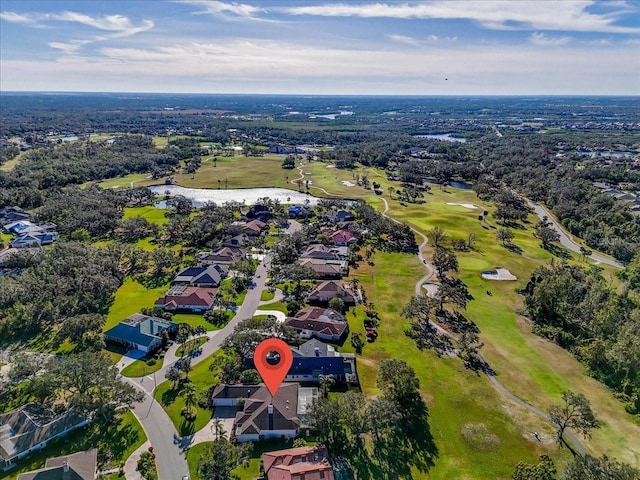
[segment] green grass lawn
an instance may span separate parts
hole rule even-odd
[[[129,218],[138,216],[144,218],[150,222],[160,225],[164,224],[168,222],[168,218],[164,214],[166,210],[157,208],[153,206],[144,206],[140,207],[129,207],[125,208],[123,218]]]
[[[103,188],[122,189],[126,189],[131,188],[132,182],[134,187],[141,181],[147,179],[150,175],[147,173],[133,173],[127,175],[106,180],[99,183],[99,186]]]
[[[158,385],[155,394],[155,398],[164,408],[174,424],[180,435],[187,435],[196,432],[204,427],[208,423],[211,418],[211,411],[197,407],[197,416],[195,422],[186,422],[181,415],[181,411],[185,406],[183,397],[179,395],[178,391],[172,389],[171,382],[166,381]],[[223,355],[223,351],[219,350],[213,355],[203,360],[194,366],[193,370],[189,375],[190,379],[196,387],[196,394],[199,395],[213,385],[217,383],[217,371],[209,371],[209,366],[214,358]]]
[[[104,328],[104,331],[108,330],[133,313],[139,313],[143,307],[153,307],[155,300],[160,297],[163,296],[168,287],[167,285],[152,289],[148,289],[141,284],[131,278],[127,278],[121,287],[117,290],[114,302],[109,310]]]
[[[10,234],[0,233],[0,243],[3,243],[5,247],[8,247],[9,244],[13,237],[14,236]]]
[[[261,294],[260,300],[263,301],[267,301],[272,300],[275,296],[275,292],[272,292],[266,289],[262,291]]]
[[[177,323],[186,323],[192,327],[196,327],[201,325],[208,331],[218,330],[221,326],[214,325],[206,320],[203,315],[198,314],[186,313],[180,313],[173,316],[173,321]]]
[[[208,341],[208,337],[199,337],[190,340],[181,345],[176,351],[176,355],[180,357],[184,356],[188,354],[192,351],[198,349],[202,345]]]
[[[146,376],[151,374],[157,371],[162,368],[164,356],[156,361],[156,363],[152,365],[148,365],[146,359],[140,359],[136,360],[123,369],[121,373],[123,376],[132,378]]]
[[[139,422],[131,412],[127,411],[117,417],[116,424],[107,426],[100,424],[92,424],[85,428],[78,429],[61,438],[55,440],[42,450],[33,453],[19,462],[19,467],[6,472],[0,472],[0,478],[15,479],[21,473],[44,467],[47,458],[68,454],[95,448],[102,450],[109,448],[113,456],[109,465],[116,466],[124,463],[129,456],[147,440],[144,432]]]

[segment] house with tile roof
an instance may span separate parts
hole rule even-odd
[[[345,304],[352,305],[356,303],[357,296],[353,289],[346,283],[341,280],[329,280],[321,283],[307,295],[307,300],[311,303],[328,303],[332,298],[341,298]]]
[[[353,235],[353,233],[348,230],[344,229],[340,229],[331,233],[330,236],[334,241],[335,245],[342,246],[347,246],[354,243],[358,243],[358,238]]]
[[[308,307],[299,311],[295,316],[286,318],[285,323],[293,328],[299,333],[300,337],[308,339],[315,338],[331,342],[338,342],[345,337],[349,330],[348,324],[345,317],[331,308]]]
[[[52,440],[63,436],[71,431],[89,423],[87,418],[71,410],[66,411],[63,415],[58,415],[49,408],[35,403],[29,403],[0,416],[0,456],[7,466],[12,465],[18,460],[32,452],[43,448]]]
[[[334,480],[334,476],[333,469],[327,457],[327,449],[322,445],[308,446],[262,453],[262,459],[266,480]]]
[[[201,252],[197,254],[197,258],[201,265],[210,265],[229,266],[240,260],[246,258],[246,253],[243,249],[236,247],[223,247],[214,252]]]
[[[96,478],[98,450],[96,448],[86,451],[47,459],[44,468],[23,473],[18,476],[16,480],[93,480]]]
[[[171,321],[141,314],[133,314],[121,322],[104,333],[105,340],[123,345],[127,347],[139,350],[146,353],[154,350],[160,347],[162,343],[162,332],[166,330],[172,332],[177,330],[177,324]]]
[[[217,288],[207,288],[193,287],[182,285],[175,285],[170,288],[163,297],[158,298],[153,306],[168,311],[187,311],[197,313],[209,310],[214,306],[215,300],[218,290]]]
[[[313,258],[300,258],[298,261],[299,264],[312,270],[315,274],[315,278],[320,279],[339,279],[348,274],[349,270],[348,262],[341,260],[329,260]]]

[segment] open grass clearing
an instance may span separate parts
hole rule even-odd
[[[124,213],[123,218],[125,219],[139,216],[140,217],[144,218],[150,222],[158,225],[162,225],[168,222],[169,219],[165,216],[166,210],[157,208],[153,206],[143,206],[139,207],[128,207],[124,209]]]
[[[105,331],[111,328],[129,316],[135,313],[140,313],[141,309],[147,307],[153,307],[156,299],[163,296],[169,285],[164,285],[160,287],[149,289],[131,278],[127,278],[121,287],[116,292],[114,301],[110,308],[105,325],[103,329]]]
[[[149,359],[145,357],[141,359],[137,359],[122,370],[121,374],[125,377],[133,378],[146,376],[151,374],[157,371],[162,368],[164,357],[157,359],[154,364],[152,361],[152,364],[147,363]]]
[[[58,439],[54,440],[42,450],[38,450],[19,462],[18,467],[7,472],[1,472],[0,478],[16,479],[19,474],[36,469],[43,468],[47,458],[64,455],[95,448],[102,450],[109,449],[112,454],[112,458],[108,465],[117,466],[124,463],[129,456],[147,440],[146,436],[139,422],[131,412],[127,411],[116,417],[115,423],[107,426],[103,424],[91,424],[87,427],[78,429]]]

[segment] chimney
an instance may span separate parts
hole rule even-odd
[[[317,346],[316,348],[315,346],[314,351],[316,357],[320,357],[320,350]]]
[[[273,406],[274,405],[270,404],[268,406],[268,428],[269,430],[273,430],[274,421],[273,420],[274,414],[273,416],[274,410]]]
[[[66,459],[63,463],[63,471],[65,472],[69,472],[69,467],[67,462]]]

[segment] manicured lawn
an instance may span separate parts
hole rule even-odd
[[[133,313],[139,313],[143,307],[153,307],[155,300],[160,297],[163,296],[168,287],[167,285],[152,289],[148,289],[136,281],[128,277],[121,287],[117,290],[114,302],[109,311],[104,329],[104,331],[108,330]]]
[[[124,189],[131,188],[132,183],[134,187],[137,186],[137,183],[150,177],[148,173],[133,173],[120,177],[112,178],[99,183],[99,186],[103,188]]]
[[[3,243],[5,247],[8,247],[9,244],[13,237],[14,236],[10,234],[0,233],[0,243]]]
[[[208,331],[218,330],[221,326],[214,325],[206,320],[203,315],[195,314],[183,313],[173,315],[173,321],[177,323],[186,323],[192,327],[196,327],[202,325]]]
[[[265,289],[261,293],[260,301],[268,301],[273,299],[275,295],[275,293]]]
[[[158,385],[155,395],[156,399],[164,408],[181,435],[186,435],[191,434],[201,429],[208,423],[211,418],[211,411],[197,407],[197,416],[195,422],[187,422],[181,415],[181,411],[185,406],[183,398],[177,390],[173,390],[170,382],[166,381]],[[188,376],[196,387],[196,396],[213,385],[217,383],[217,371],[209,371],[209,366],[214,358],[223,355],[223,351],[219,350],[213,355],[203,360],[196,364]]]
[[[146,359],[139,359],[130,364],[126,367],[121,372],[123,376],[132,378],[146,376],[151,374],[157,371],[162,367],[164,358],[160,358],[156,363],[152,365],[148,365]]]
[[[157,208],[153,206],[144,206],[140,207],[129,207],[125,208],[123,218],[129,218],[138,216],[144,218],[150,222],[160,225],[164,224],[168,222],[168,218],[164,214],[166,210]]]
[[[51,442],[47,447],[28,456],[19,462],[19,468],[13,469],[6,473],[9,479],[16,479],[18,474],[44,467],[47,458],[68,454],[95,448],[102,449],[109,448],[113,456],[110,465],[117,466],[124,463],[129,456],[146,441],[146,436],[139,422],[131,412],[128,411],[118,417],[115,424],[106,426],[102,424],[92,424],[87,427],[76,430],[65,436]]]

